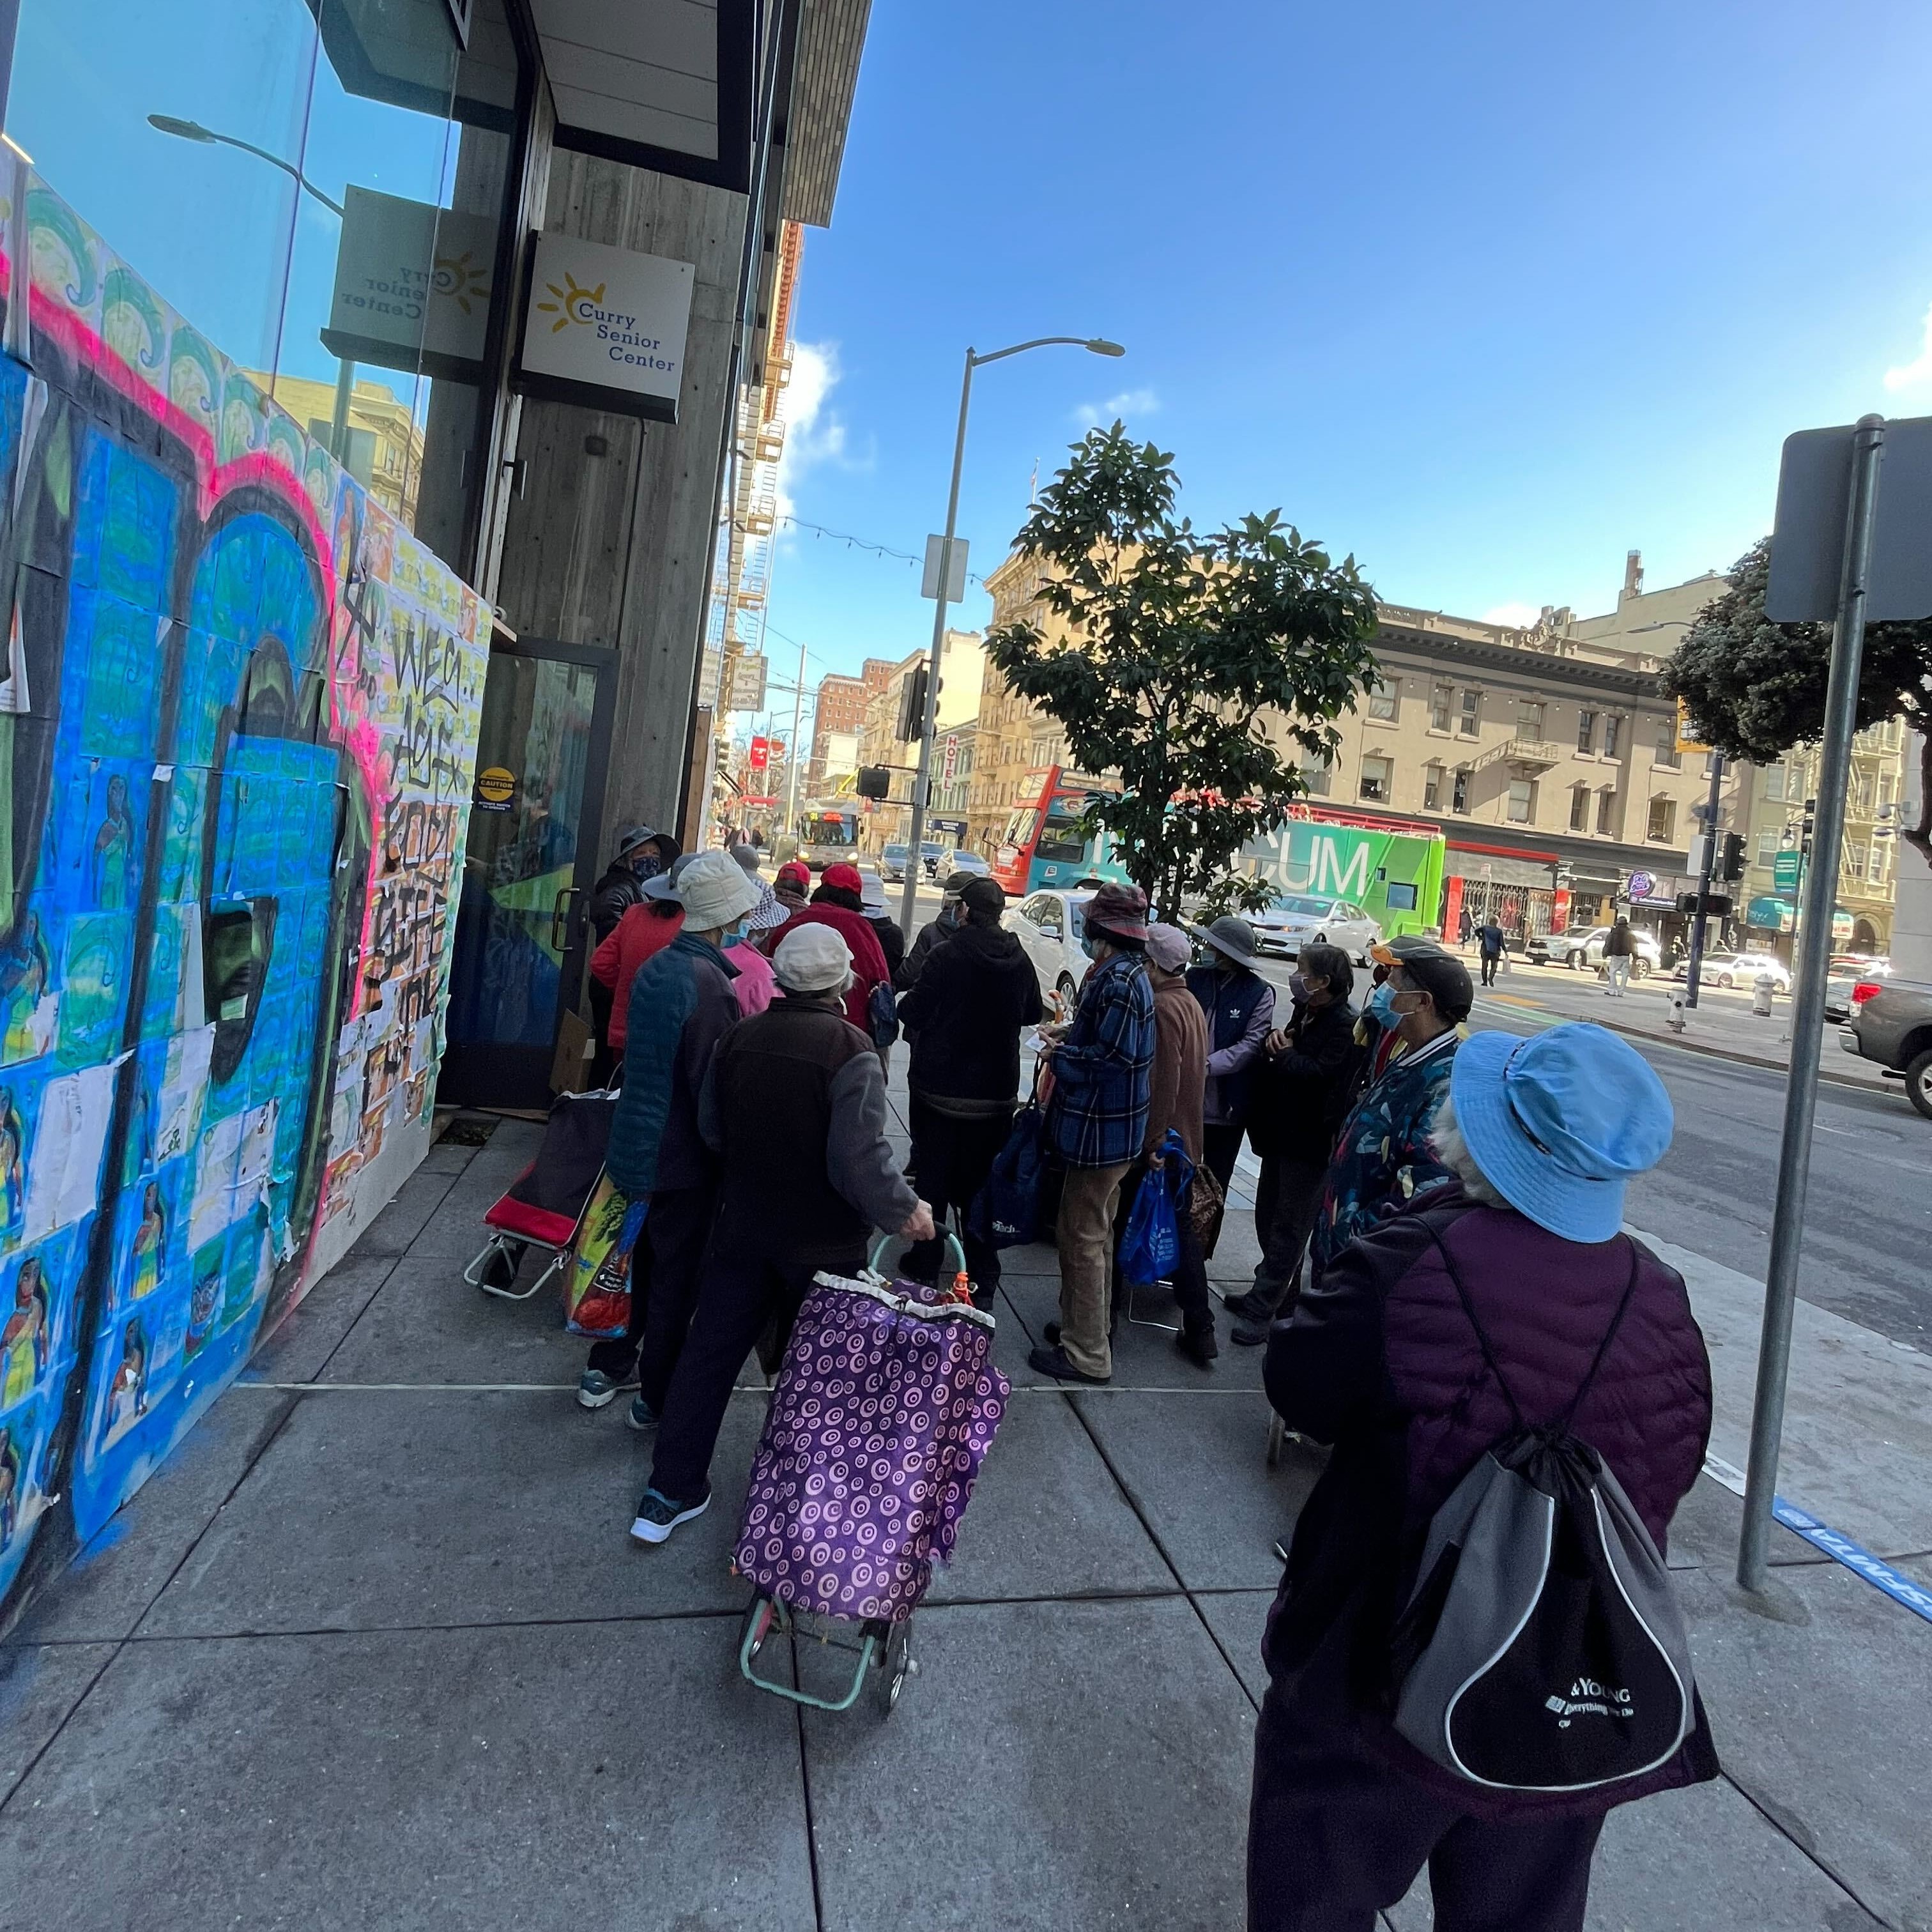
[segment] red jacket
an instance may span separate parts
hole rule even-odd
[[[850,1023],[872,1037],[867,1006],[873,986],[890,982],[884,956],[871,922],[861,913],[826,903],[814,903],[801,910],[777,932],[772,953],[791,932],[806,923],[830,925],[844,938],[854,961],[854,982],[844,998],[844,1012]]]
[[[608,1043],[614,1052],[621,1054],[626,1041],[629,997],[636,972],[644,962],[670,944],[683,928],[684,914],[680,908],[670,916],[660,916],[653,902],[646,901],[627,908],[616,926],[592,953],[590,969],[592,977],[611,991],[613,1004],[608,1030]]]

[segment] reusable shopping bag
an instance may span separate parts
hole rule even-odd
[[[1194,1167],[1177,1132],[1169,1129],[1156,1150],[1162,1158],[1162,1166],[1143,1172],[1122,1239],[1118,1264],[1121,1280],[1132,1283],[1153,1283],[1171,1276],[1180,1258],[1180,1245],[1175,1203],[1177,1196],[1186,1195],[1194,1178]]]
[[[634,1202],[615,1188],[608,1173],[602,1174],[573,1243],[565,1282],[566,1328],[570,1333],[600,1339],[621,1337],[627,1332],[631,1311],[631,1259],[648,1209],[648,1197]]]
[[[1044,1132],[1044,1110],[1036,1094],[1017,1114],[1006,1141],[995,1159],[986,1183],[968,1208],[968,1226],[970,1233],[999,1249],[1046,1238],[1042,1224],[1047,1154]]]

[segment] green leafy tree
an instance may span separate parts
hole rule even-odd
[[[1169,454],[1131,441],[1118,422],[1079,442],[1018,533],[1016,548],[1044,568],[1037,599],[1070,628],[1059,640],[1024,619],[992,630],[986,650],[1007,686],[1058,721],[1078,769],[1120,775],[1121,790],[1096,794],[1088,808],[1088,830],[1104,826],[1161,916],[1175,917],[1184,896],[1213,892],[1221,906],[1265,904],[1270,889],[1254,880],[1224,884],[1232,861],[1250,839],[1280,826],[1304,787],[1294,758],[1332,759],[1341,742],[1333,721],[1378,681],[1369,641],[1378,622],[1373,594],[1350,556],[1339,564],[1272,511],[1204,534],[1174,514],[1178,483]]]
[[[1823,733],[1832,628],[1823,623],[1778,624],[1766,618],[1763,601],[1770,565],[1768,538],[1739,560],[1728,578],[1728,587],[1702,608],[1662,674],[1665,688],[1684,702],[1699,736],[1729,756],[1760,764],[1776,760],[1795,745],[1816,740]],[[1932,862],[1932,620],[1871,624],[1864,634],[1856,722],[1862,729],[1893,718],[1921,733],[1920,808],[1916,824],[1899,827],[1900,836]]]

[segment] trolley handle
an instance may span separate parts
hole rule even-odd
[[[949,1227],[943,1235],[949,1258],[956,1263],[952,1272],[955,1276],[967,1274],[967,1264],[962,1245]],[[896,1238],[881,1232],[876,1236],[868,1256],[867,1268],[875,1274],[884,1274],[879,1264],[886,1248]]]

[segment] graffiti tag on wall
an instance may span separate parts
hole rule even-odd
[[[0,404],[0,1601],[52,1526],[85,1541],[167,1453],[308,1283],[322,1228],[372,1204],[358,1178],[432,1106],[487,656],[486,610],[289,417],[147,286],[29,169],[0,153],[0,286],[7,302]]]

